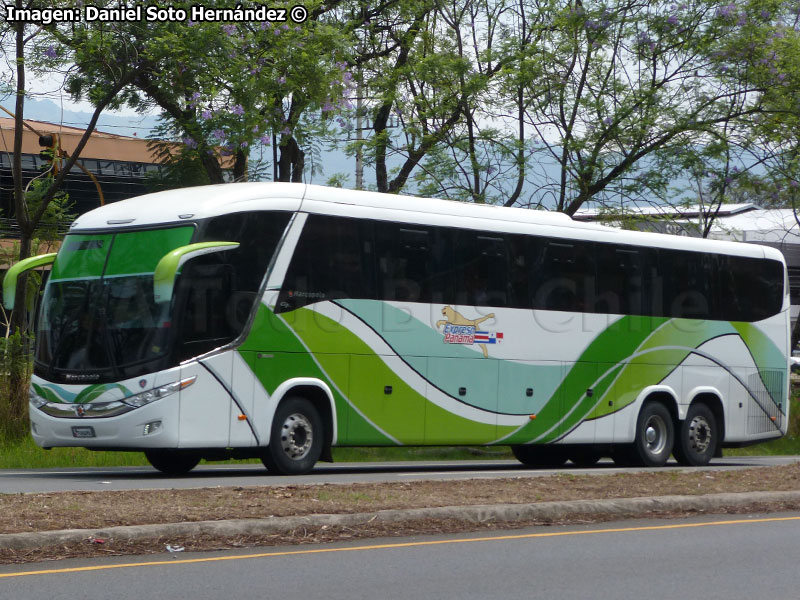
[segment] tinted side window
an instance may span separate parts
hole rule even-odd
[[[375,222],[376,265],[378,297],[383,300],[392,301],[435,303],[448,303],[453,294],[453,253],[451,232],[445,228],[431,227],[382,222]]]
[[[176,285],[175,301],[182,309],[177,333],[179,361],[207,352],[232,341],[241,333],[257,300],[258,292],[273,254],[290,218],[290,213],[260,211],[228,214],[213,218],[201,226],[197,241],[231,241],[240,243],[238,248],[201,256],[188,262],[182,269]]]
[[[653,268],[655,253],[650,249],[631,246],[619,246],[608,244],[597,244],[595,257],[597,272],[596,295],[593,312],[636,315],[650,314],[653,310],[652,299],[653,281],[654,277]]]
[[[783,302],[783,267],[781,262],[744,257],[722,256],[718,258],[721,265],[719,272],[718,312],[724,320],[741,321],[758,321],[779,313]]]
[[[594,295],[595,277],[595,269],[592,255],[593,243],[576,241],[548,240],[544,246],[535,269],[533,303],[535,308],[549,310],[588,312],[592,310],[591,306]]]
[[[374,259],[371,223],[355,219],[317,215],[309,215],[291,261],[278,302],[279,311],[290,310],[319,301],[346,298],[375,298],[375,292],[373,263]]]
[[[509,306],[509,259],[506,241],[502,235],[468,230],[455,230],[454,235],[455,240],[454,253],[456,293],[455,300],[458,305],[486,306],[495,306],[502,307]]]
[[[660,271],[662,275],[663,287],[663,305],[666,316],[678,318],[702,319],[711,318],[711,307],[712,291],[711,282],[713,275],[713,262],[709,254],[661,249],[660,254]]]

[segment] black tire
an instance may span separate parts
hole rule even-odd
[[[556,468],[561,466],[567,461],[567,454],[562,448],[551,445],[519,445],[510,447],[516,459],[525,465],[534,468]]]
[[[185,475],[195,467],[201,460],[201,456],[195,452],[172,449],[151,449],[144,452],[146,458],[152,466],[166,475],[175,476]]]
[[[653,467],[664,466],[673,450],[674,440],[674,427],[671,414],[665,406],[658,402],[647,402],[642,406],[637,420],[635,441],[632,448],[631,459],[638,466]]]
[[[615,465],[622,468],[639,466],[638,458],[635,454],[633,445],[623,445],[619,444],[614,446],[611,457]]]
[[[589,468],[595,466],[599,461],[602,455],[598,451],[587,448],[583,449],[574,450],[568,453],[569,460],[575,465],[582,468]]]
[[[285,399],[278,407],[273,420],[270,441],[261,458],[268,470],[274,473],[284,475],[301,475],[311,471],[321,455],[324,442],[324,431],[322,419],[311,401],[303,397],[295,396]]]
[[[684,421],[680,422],[678,433],[673,452],[676,459],[680,464],[688,466],[703,466],[709,463],[712,457],[716,455],[718,446],[720,442],[721,433],[715,416],[707,405],[700,403],[695,403],[690,406]]]

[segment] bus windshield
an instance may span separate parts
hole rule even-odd
[[[147,363],[164,355],[169,348],[168,339],[171,326],[170,303],[155,303],[153,292],[153,272],[158,261],[167,252],[189,242],[194,234],[194,226],[112,234],[68,235],[58,255],[45,291],[38,333],[36,360],[52,370],[89,373],[98,379],[122,375],[120,369],[132,365]]]
[[[289,212],[257,211],[221,215],[192,224],[154,229],[110,233],[68,234],[56,258],[44,294],[38,330],[34,368],[36,374],[55,382],[111,382],[161,370],[231,343],[244,331],[271,259],[290,218]],[[196,242],[232,241],[240,245],[234,249],[197,257],[183,264],[176,278],[170,302],[156,302],[154,298],[154,271],[161,258],[174,249]]]

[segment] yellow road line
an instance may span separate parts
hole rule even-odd
[[[377,550],[481,542],[515,540],[612,533],[626,533],[646,531],[657,531],[717,526],[795,521],[800,520],[800,516],[745,519],[679,524],[600,529],[576,531],[548,532],[487,537],[381,544],[347,547],[310,549],[203,558],[162,560],[146,562],[91,566],[10,573],[0,573],[0,578],[7,578],[40,575],[74,573],[138,567],[171,566],[200,563],[315,554]]]

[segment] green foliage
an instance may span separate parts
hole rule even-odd
[[[28,431],[28,418],[27,409],[28,385],[32,371],[32,358],[33,340],[31,335],[16,333],[0,338],[0,440],[13,441],[22,439]]]
[[[335,173],[330,176],[326,181],[326,185],[332,187],[343,188],[349,179],[349,175],[345,173]]]
[[[74,205],[69,199],[69,194],[60,191],[47,200],[40,219],[36,225],[34,235],[44,242],[54,242],[63,238],[63,234],[59,232],[59,228],[74,220],[76,215],[70,211]],[[28,187],[25,198],[29,213],[36,213],[41,207],[46,195],[53,184],[52,174],[44,177],[33,180]]]

